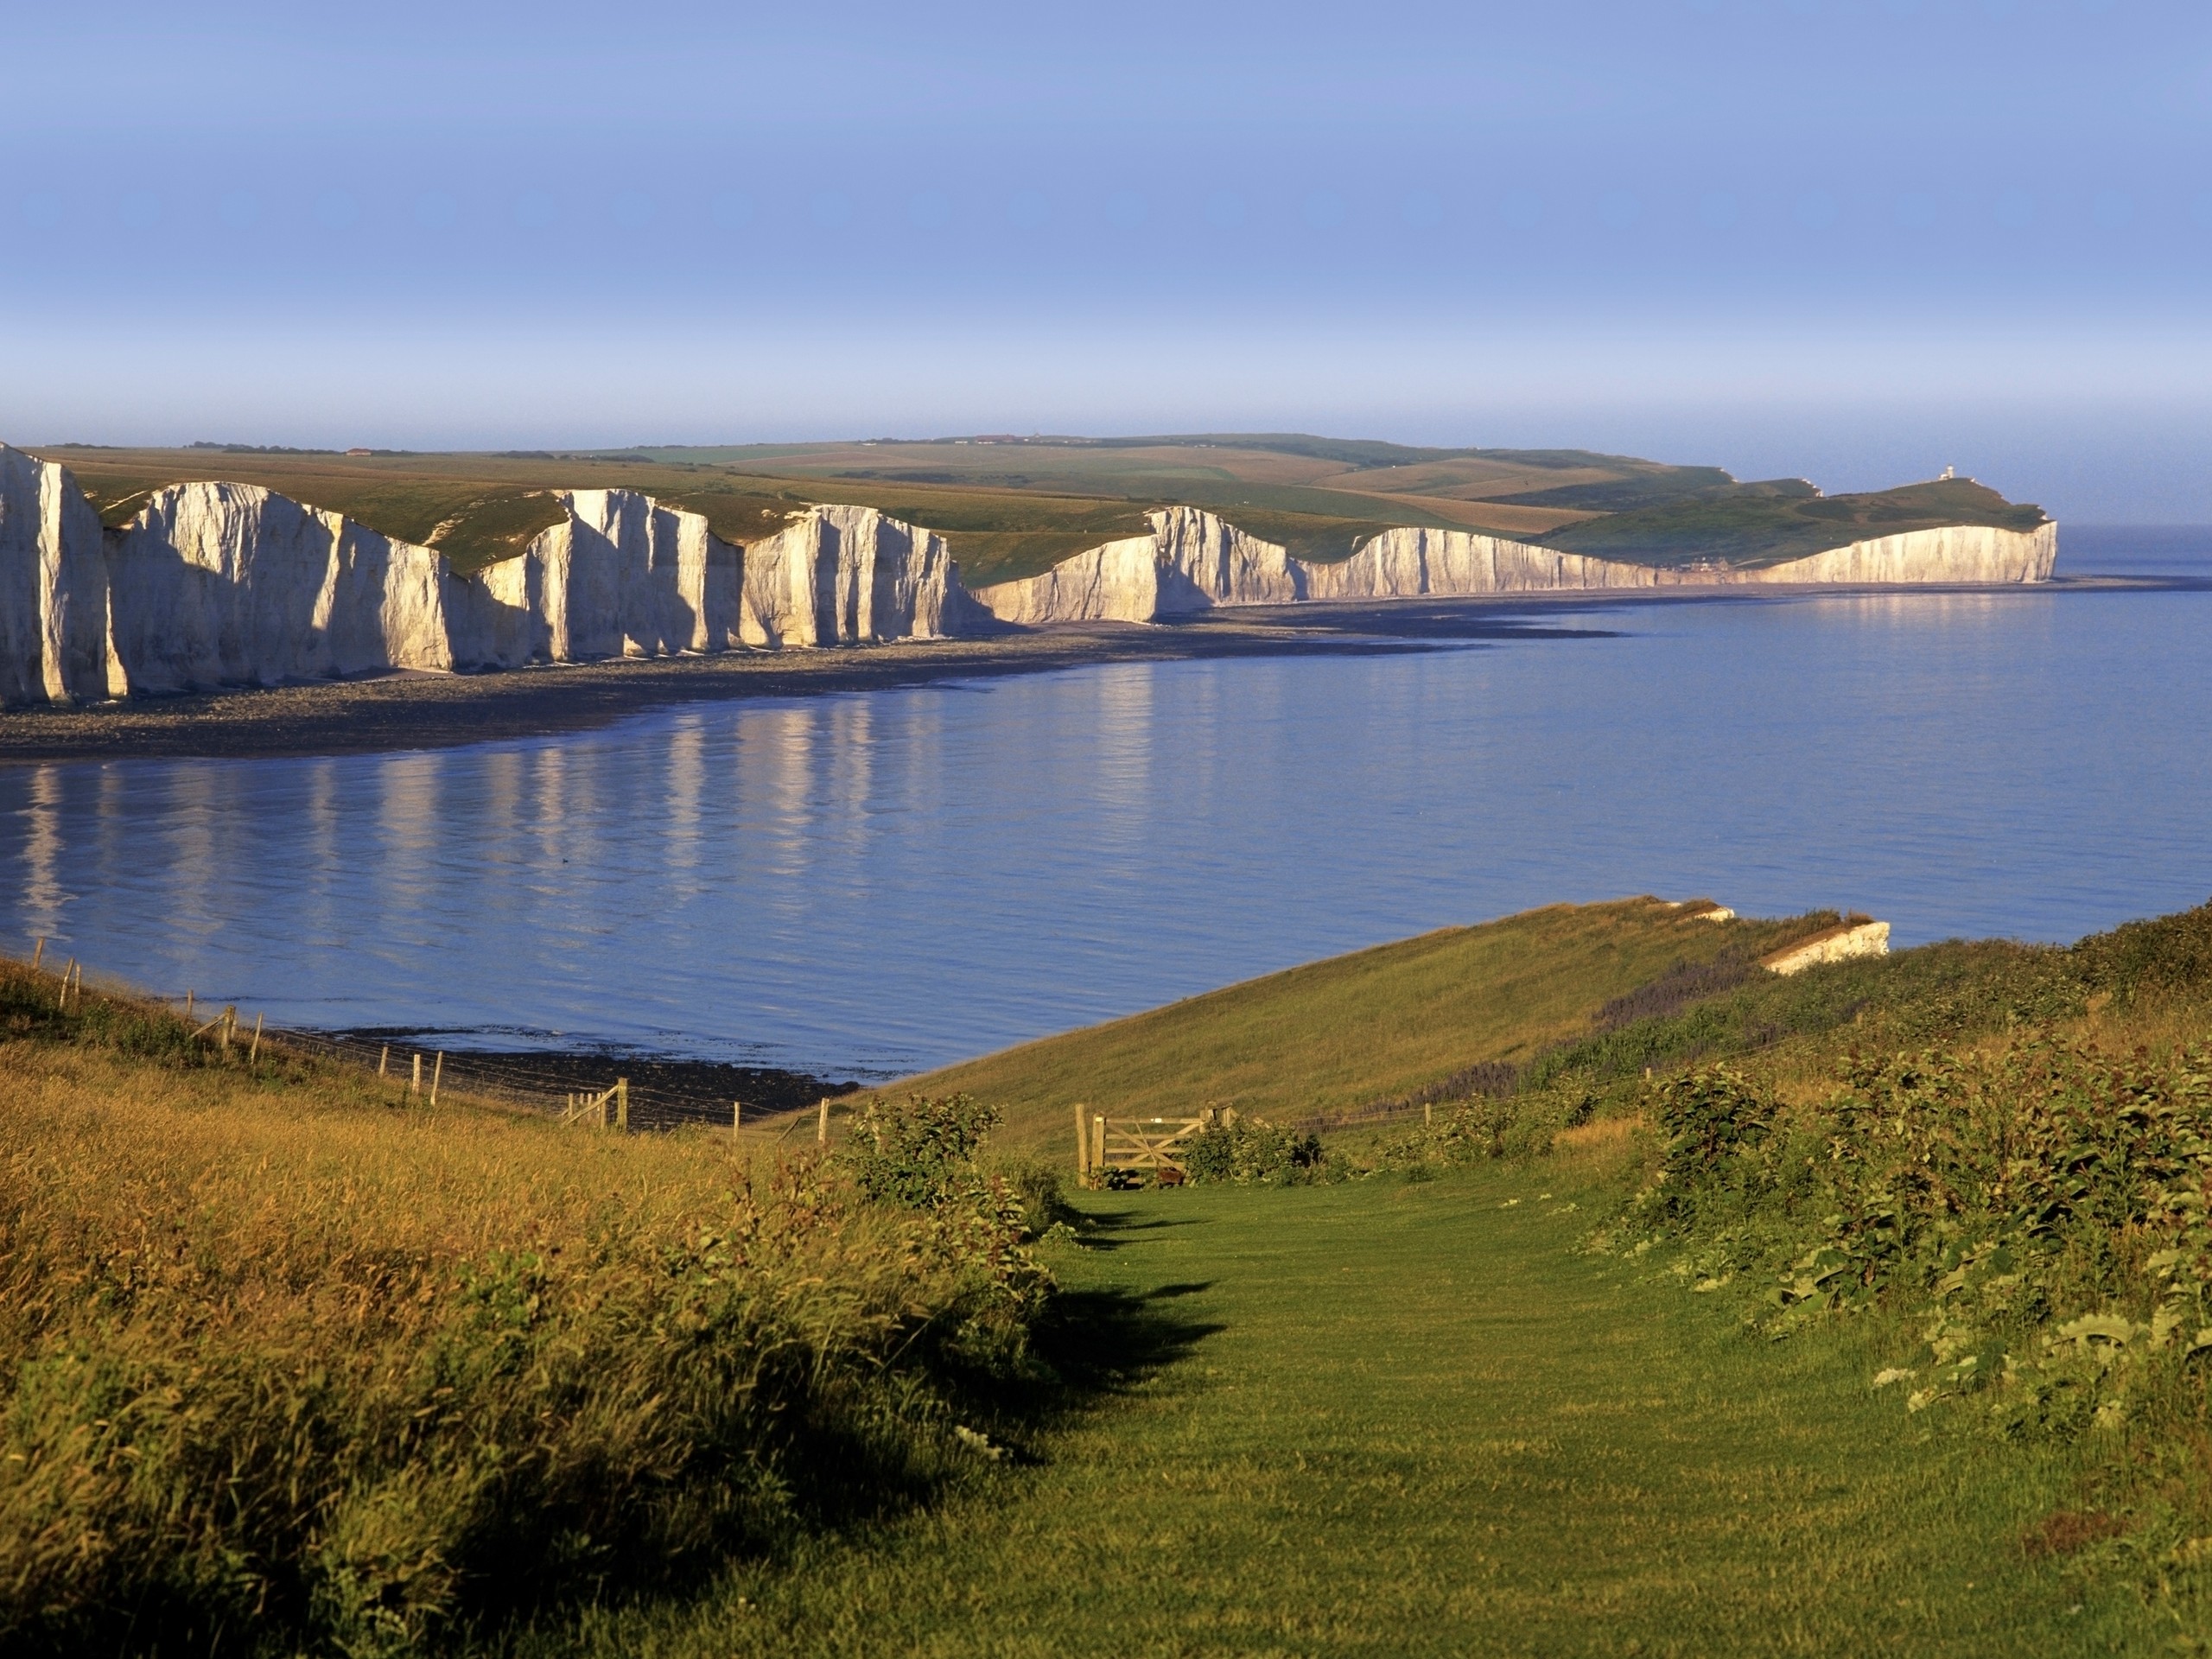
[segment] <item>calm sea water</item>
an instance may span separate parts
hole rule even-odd
[[[285,1025],[437,1032],[447,1047],[588,1041],[842,1075],[886,1077],[1145,1007],[1326,954],[1557,899],[1707,895],[1755,914],[1856,906],[1892,921],[1899,944],[1990,933],[2056,941],[2212,895],[2212,532],[2069,532],[2068,566],[2159,575],[2163,590],[1885,596],[1578,607],[1566,620],[1589,636],[1452,645],[1415,654],[1111,665],[980,683],[672,709],[592,734],[436,753],[321,760],[111,763],[0,769],[0,931],[152,988],[240,1005]]]

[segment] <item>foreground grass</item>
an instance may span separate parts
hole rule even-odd
[[[1602,1006],[1653,982],[1673,967],[1760,952],[1834,918],[1827,914],[1792,923],[1702,921],[1689,909],[1641,897],[1605,904],[1550,906],[1474,926],[1454,928],[1291,969],[1129,1018],[1030,1044],[932,1073],[907,1085],[925,1093],[970,1092],[1002,1109],[1007,1142],[1071,1155],[1071,1108],[1079,1103],[1115,1116],[1181,1115],[1211,1103],[1290,1121],[1350,1111],[1437,1085],[1485,1065],[1520,1065],[1554,1044],[1581,1034]]]
[[[1661,1266],[1573,1254],[1592,1212],[1618,1192],[1559,1160],[1427,1183],[1091,1196],[1103,1243],[1056,1263],[1064,1281],[1094,1304],[1147,1309],[1155,1366],[1134,1363],[1110,1406],[1034,1448],[1038,1460],[906,1522],[807,1547],[785,1566],[740,1567],[694,1605],[605,1610],[517,1642],[518,1655],[864,1654],[2069,1653],[2136,1649],[2161,1633],[2131,1590],[2078,1583],[2063,1558],[2031,1554],[2021,1541],[2071,1500],[2076,1465],[2063,1451],[2022,1452],[1911,1431],[1868,1385],[1872,1357],[1851,1329],[1780,1347],[1747,1336],[1713,1301],[1651,1285]]]
[[[63,1013],[55,978],[0,966],[0,1063],[10,1085],[0,1121],[0,1651],[415,1652],[445,1646],[532,1603],[690,1582],[735,1553],[772,1552],[810,1529],[917,1501],[973,1463],[953,1421],[990,1422],[980,1396],[1015,1374],[1037,1281],[1001,1205],[918,1209],[868,1203],[834,1166],[804,1160],[758,1170],[723,1136],[615,1137],[448,1101],[434,1111],[369,1076],[195,1041],[164,1011],[96,995]]]

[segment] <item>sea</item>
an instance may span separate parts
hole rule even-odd
[[[0,948],[78,957],[91,974],[309,1030],[397,1032],[447,1050],[588,1047],[880,1082],[1345,950],[1542,905],[1638,894],[1712,899],[1755,916],[1854,909],[1891,921],[1899,947],[1961,935],[2057,941],[2212,899],[2212,530],[2068,530],[2059,574],[2132,577],[2128,586],[1523,604],[1481,637],[1394,638],[1339,654],[1130,663],[849,694],[674,706],[595,731],[449,749],[316,759],[127,760],[0,767]]]

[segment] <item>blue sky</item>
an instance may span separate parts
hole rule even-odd
[[[2212,8],[2171,0],[1561,0],[1539,4],[1183,4],[419,5],[90,5],[18,9],[0,50],[0,435],[13,439],[524,446],[1033,430],[1306,429],[1436,443],[1582,444],[1863,487],[1957,466],[2077,520],[2212,522]]]

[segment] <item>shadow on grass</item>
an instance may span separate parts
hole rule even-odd
[[[1116,1235],[1139,1235],[1164,1230],[1207,1224],[1205,1218],[1196,1217],[1141,1217],[1124,1212],[1080,1211],[1080,1230],[1084,1249],[1108,1252],[1142,1240],[1117,1238]]]
[[[1202,1341],[1225,1328],[1222,1324],[1185,1318],[1172,1308],[1175,1300],[1211,1288],[1208,1282],[1167,1285],[1141,1293],[1117,1290],[1062,1292],[1033,1334],[1034,1351],[1056,1380],[1012,1414],[1032,1433],[1078,1414],[1107,1397],[1127,1392],[1160,1370],[1188,1357]]]

